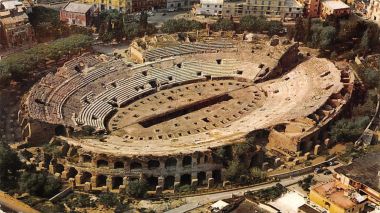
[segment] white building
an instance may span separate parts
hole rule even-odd
[[[251,15],[256,16],[264,16],[272,18],[293,18],[300,17],[303,12],[303,5],[298,2],[299,1],[293,0],[245,0],[247,1],[225,3],[223,7],[223,17],[228,18],[232,17],[233,18],[239,18],[243,16]]]
[[[167,0],[167,9],[189,9],[195,4],[199,3],[199,0]]]
[[[218,16],[222,16],[223,6],[224,0],[201,0],[199,5],[197,6],[196,10],[196,14],[199,15],[203,15]]]
[[[380,0],[370,0],[370,3],[367,8],[367,15],[369,19],[375,22],[379,25],[380,25]]]

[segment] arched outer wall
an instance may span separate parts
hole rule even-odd
[[[88,191],[93,190],[119,190],[120,192],[128,185],[129,181],[136,179],[147,179],[151,177],[157,178],[158,182],[157,186],[164,188],[165,179],[171,176],[175,179],[174,183],[170,188],[181,183],[181,176],[186,175],[190,175],[192,180],[191,184],[194,188],[201,185],[210,187],[215,183],[220,183],[225,181],[223,163],[211,154],[216,150],[210,150],[203,152],[195,152],[191,154],[178,155],[174,156],[142,156],[118,157],[100,153],[91,153],[69,144],[59,138],[54,138],[51,143],[54,144],[61,144],[57,147],[61,150],[61,156],[50,161],[49,165],[40,164],[40,167],[48,168],[49,172],[67,180],[71,178],[70,182],[79,189],[83,189]],[[259,148],[245,153],[245,160],[248,165],[255,155],[260,156],[255,164],[261,165],[263,160],[263,151]],[[88,183],[84,183],[80,180],[85,172],[91,173],[92,177]],[[97,181],[100,176],[107,176],[107,181],[105,186],[98,186]],[[176,159],[177,163],[175,167],[166,167],[165,162],[171,158]],[[155,160],[160,163],[159,167],[152,169],[148,168],[148,161]],[[123,184],[115,188],[111,182],[116,178],[123,178]],[[202,184],[198,184],[198,176],[201,171],[205,173],[206,177]],[[133,162],[141,163],[142,169],[134,169],[130,167]],[[191,164],[184,166],[182,161],[187,157],[191,157]],[[79,173],[74,176],[70,176],[70,168],[73,168]],[[99,166],[98,161],[107,161],[108,166]],[[114,168],[117,162],[121,162],[125,165],[121,168]],[[91,162],[84,162],[84,156],[91,156]],[[221,174],[220,180],[213,174],[218,172]],[[60,171],[59,167],[64,167],[63,171]],[[233,147],[231,144],[225,147]]]

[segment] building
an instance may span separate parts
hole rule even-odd
[[[196,12],[197,15],[201,15],[218,16],[222,16],[222,15],[224,0],[201,0],[199,5],[197,5]]]
[[[199,3],[199,0],[167,0],[167,9],[172,9],[170,8],[179,9],[191,9],[195,4]]]
[[[349,6],[341,1],[331,0],[326,0],[328,1],[323,1],[321,5],[321,10],[320,15],[322,18],[326,18],[328,16],[333,15],[339,17],[347,15],[349,15],[351,11],[350,6]]]
[[[370,0],[370,2],[367,8],[367,17],[371,20],[375,22],[379,25],[380,25],[380,0]]]
[[[132,0],[132,12],[136,12],[152,10],[161,9],[165,9],[167,6],[167,1],[165,0]]]
[[[90,4],[86,4],[73,2],[70,2],[60,10],[60,20],[70,25],[75,25],[85,27],[87,27],[91,25],[94,11],[94,6]]]
[[[4,1],[0,3],[0,43],[3,47],[8,48],[18,47],[32,44],[34,41],[34,34],[33,30],[26,13],[27,9],[22,3],[15,1]]]
[[[231,2],[223,4],[223,11],[222,13],[223,17],[230,18],[230,17],[237,18],[248,15],[259,16],[265,16],[273,18],[293,18],[300,17],[303,12],[303,5],[295,0],[275,0],[271,1],[261,0],[247,0],[244,2]]]
[[[331,213],[344,213],[348,212],[353,213],[358,213],[363,211],[367,200],[367,196],[359,194],[354,190],[349,189],[348,187],[338,181],[334,180],[326,183],[324,183],[315,187],[311,188],[309,196],[311,201],[315,203],[321,207],[327,209]]]
[[[120,12],[132,12],[132,0],[81,0],[81,3],[90,4],[94,5],[96,11],[101,11],[114,9],[119,11]]]
[[[367,154],[365,157],[354,159],[352,163],[346,166],[342,166],[334,170],[338,173],[336,177],[339,180],[345,185],[353,188],[357,190],[361,193],[368,195],[368,199],[380,206],[380,153],[375,153],[371,154]]]
[[[304,9],[304,14],[302,14],[306,17],[315,18],[319,17],[319,14],[320,0],[299,0],[298,2],[302,4],[305,8]]]

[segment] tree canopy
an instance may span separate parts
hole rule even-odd
[[[0,189],[2,190],[6,190],[14,186],[14,183],[17,182],[16,180],[18,176],[18,171],[21,167],[22,165],[16,153],[6,144],[2,142],[0,142]]]
[[[186,32],[195,30],[199,30],[204,28],[204,24],[203,24],[200,22],[193,20],[189,20],[182,18],[180,19],[171,19],[165,22],[164,23],[161,29],[162,32],[167,33]]]
[[[45,44],[39,44],[32,48],[16,53],[10,55],[0,61],[0,82],[5,82],[11,80],[20,80],[23,78],[27,77],[34,71],[38,68],[38,65],[43,64],[48,60],[58,60],[63,56],[69,54],[73,54],[77,52],[82,48],[88,47],[92,42],[92,38],[86,35],[81,34],[77,34],[65,38],[59,39],[53,42]]]

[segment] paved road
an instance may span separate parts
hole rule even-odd
[[[223,199],[231,198],[233,193],[234,194],[242,195],[245,193],[243,192],[252,191],[256,191],[261,189],[268,188],[273,186],[278,183],[277,182],[266,184],[265,185],[255,186],[250,188],[233,190],[234,191],[222,192],[213,194],[201,195],[194,196],[185,198],[186,204],[174,209],[168,211],[165,213],[180,213],[189,211],[198,207],[206,204],[210,202],[214,202]],[[296,183],[300,180],[306,177],[309,174],[301,176],[300,176],[293,178],[288,179],[284,179],[279,182],[280,183],[285,186],[288,186]]]

